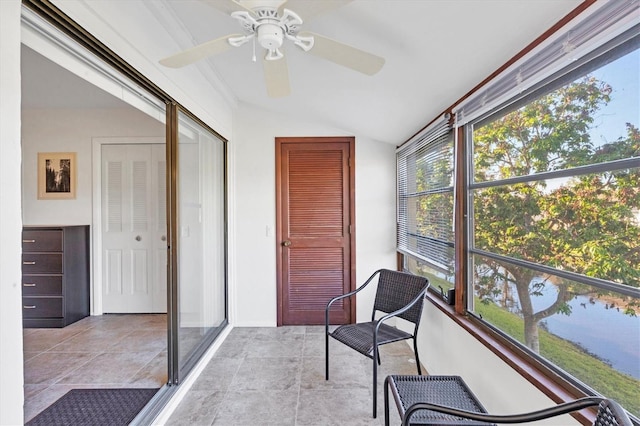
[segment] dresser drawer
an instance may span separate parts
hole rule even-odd
[[[23,252],[61,252],[63,249],[63,230],[23,230],[22,237],[23,238],[22,247]]]
[[[33,275],[24,275],[22,279],[22,296],[62,296],[62,289],[63,277],[60,275],[43,276]]]
[[[23,318],[55,318],[53,317],[62,318],[63,316],[63,297],[23,297]]]
[[[62,274],[63,270],[63,258],[62,253],[48,253],[44,254],[36,253],[23,253],[22,258],[22,274],[45,273]]]

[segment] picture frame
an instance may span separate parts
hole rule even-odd
[[[38,199],[62,200],[75,199],[76,197],[77,169],[76,152],[43,152],[38,154],[37,170],[38,188]]]

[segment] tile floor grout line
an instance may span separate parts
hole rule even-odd
[[[247,359],[245,351],[242,361],[238,365],[231,379],[227,385],[226,388],[214,415],[208,426],[212,426],[220,413],[222,404],[226,401],[229,394],[231,385],[238,374],[243,362]],[[221,357],[217,359],[225,359]],[[194,386],[197,382],[198,378],[197,378]],[[215,359],[215,354],[213,359],[211,360]],[[207,365],[205,369],[209,366]]]

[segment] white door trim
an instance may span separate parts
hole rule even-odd
[[[166,137],[96,137],[92,138],[92,197],[93,201],[92,212],[92,242],[91,246],[93,263],[92,274],[92,280],[93,284],[91,294],[91,315],[103,315],[103,307],[102,292],[103,288],[102,277],[102,206],[101,202],[102,174],[102,166],[101,149],[103,144],[166,144]]]

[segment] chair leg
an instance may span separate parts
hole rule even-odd
[[[377,365],[376,361],[379,357],[378,347],[374,346],[373,368],[373,418],[377,418]]]
[[[414,335],[413,339],[414,343],[414,351],[417,367],[418,375],[422,375],[421,370],[421,366],[418,353],[417,342],[417,337]]]
[[[325,380],[329,380],[329,338],[328,333],[325,333]]]
[[[384,382],[384,408],[385,422],[385,426],[389,426],[389,386],[390,376],[387,376],[387,377]]]

